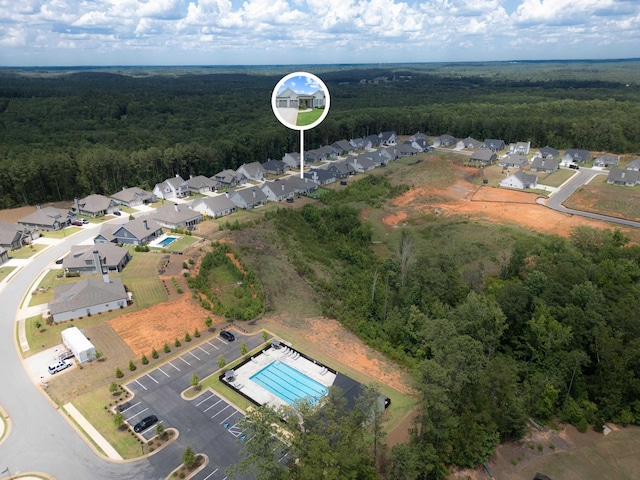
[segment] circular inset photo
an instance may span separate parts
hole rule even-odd
[[[275,115],[282,124],[289,128],[297,130],[308,130],[320,124],[325,118],[328,113],[330,104],[330,97],[326,85],[315,75],[304,72],[294,72],[283,77],[274,88],[272,95],[272,108]]]

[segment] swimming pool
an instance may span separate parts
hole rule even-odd
[[[313,404],[320,398],[326,394],[328,390],[325,386],[286,364],[276,360],[249,378],[254,382],[267,390],[289,404],[293,404],[295,400],[310,397]]]
[[[167,237],[162,240],[158,242],[158,245],[162,247],[165,247],[172,243],[178,239],[178,237]]]

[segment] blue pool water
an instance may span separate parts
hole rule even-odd
[[[328,388],[286,364],[279,361],[274,361],[252,376],[251,380],[269,391],[281,399],[289,404],[293,404],[295,400],[310,397],[313,404],[328,392]]]
[[[174,242],[179,237],[166,237],[166,238],[159,242],[158,245],[164,247],[165,247]]]

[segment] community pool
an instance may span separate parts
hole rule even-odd
[[[163,247],[165,247],[177,240],[180,237],[167,237],[162,240],[158,242],[158,246]]]
[[[323,396],[327,394],[328,388],[297,370],[284,363],[276,360],[249,378],[254,382],[267,390],[289,404],[293,404],[295,400],[305,398],[310,398],[313,405]]]

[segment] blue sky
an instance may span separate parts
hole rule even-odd
[[[323,87],[311,76],[295,76],[290,78],[282,84],[278,90],[279,94],[287,88],[292,88],[290,89],[299,94],[311,94],[317,91]]]
[[[246,0],[0,0],[0,66],[153,65],[232,65],[467,61],[614,58],[640,57],[640,0]]]

